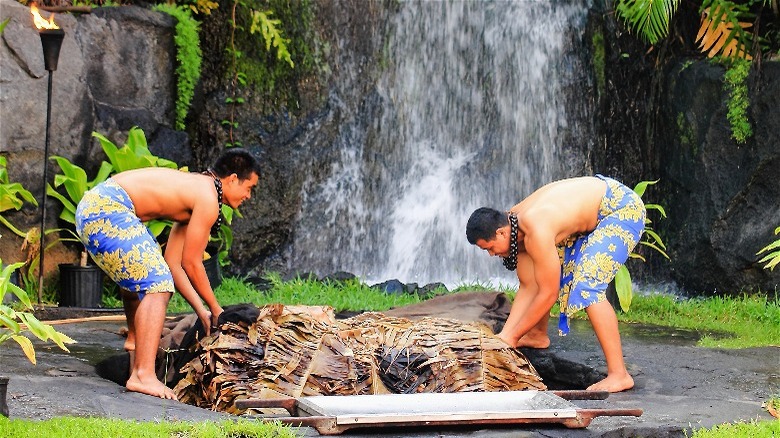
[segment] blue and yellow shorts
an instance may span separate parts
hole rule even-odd
[[[123,188],[112,179],[108,179],[87,192],[79,203],[76,212],[76,231],[95,263],[114,281],[122,288],[128,291],[138,293],[140,300],[148,293],[174,292],[174,285],[172,275],[156,239],[136,215],[131,199]]]
[[[640,197],[633,190],[613,179],[599,175],[595,175],[607,184],[606,192],[600,206],[597,227],[588,233],[571,236],[557,247],[562,265],[562,272],[559,296],[560,311],[559,334],[563,336],[569,332],[568,318],[578,311],[596,303],[606,300],[606,288],[614,278],[618,270],[626,261],[641,237],[645,223],[646,210]]]

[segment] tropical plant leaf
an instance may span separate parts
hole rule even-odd
[[[764,269],[768,269],[773,270],[775,266],[779,263],[780,263],[780,251],[779,251],[772,253],[765,257],[758,262],[762,263],[765,262],[769,261],[768,262],[764,267]]]
[[[659,246],[664,249],[666,249],[666,245],[664,243],[662,239],[654,230],[647,228],[646,228],[644,232],[647,235],[651,237],[653,241],[651,243],[657,244]]]
[[[46,330],[45,325],[39,321],[31,313],[23,312],[18,312],[19,319],[26,325],[29,331],[39,339],[43,341],[48,340],[48,334]]]
[[[158,237],[168,228],[172,226],[173,221],[167,220],[155,219],[149,221],[145,223],[146,226],[152,234],[153,236]]]
[[[640,244],[651,248],[657,251],[658,252],[667,259],[670,260],[670,258],[663,248],[661,248],[657,245],[653,243],[645,241],[641,241]]]
[[[32,305],[30,300],[25,291],[18,286],[10,282],[11,274],[18,269],[24,266],[25,262],[16,262],[4,267],[0,273],[0,294],[0,298],[8,291],[12,292],[26,308],[31,309]],[[11,311],[11,316],[13,319],[13,311]]]
[[[32,304],[25,290],[18,286],[12,283],[8,283],[6,290],[12,292],[27,309],[32,309]]]
[[[75,215],[76,205],[69,199],[54,189],[51,185],[47,184],[46,192],[47,196],[53,197],[61,202],[63,206],[63,209],[59,217],[66,222],[73,224],[75,224]]]
[[[19,183],[9,183],[5,184],[0,184],[0,212],[6,211],[11,209],[18,210],[20,209],[25,201],[37,206],[37,201],[34,196]]]
[[[728,58],[741,58],[749,60],[753,58],[746,49],[751,45],[752,35],[744,29],[752,27],[752,23],[740,21],[740,17],[746,17],[748,13],[744,5],[737,5],[729,1],[720,1],[702,11],[701,25],[696,38],[699,47],[702,52],[707,52],[707,57],[712,58],[719,55]]]
[[[68,159],[60,156],[53,156],[49,159],[55,160],[63,173],[55,175],[54,184],[54,188],[59,187],[64,185],[66,191],[75,205],[78,203],[88,187],[88,182],[86,172],[80,167],[71,163]]]
[[[641,197],[643,196],[648,186],[654,185],[660,181],[661,180],[654,180],[652,181],[642,181],[637,184],[636,185],[633,189],[633,191],[639,195]]]
[[[34,348],[32,343],[29,339],[22,335],[12,335],[11,338],[19,344],[22,350],[30,362],[34,365],[36,364],[36,360]]]
[[[649,210],[654,210],[659,212],[663,218],[667,217],[664,207],[658,204],[645,204],[646,209]]]
[[[640,38],[652,44],[656,44],[661,39],[668,35],[671,20],[678,7],[680,0],[618,0],[616,7],[617,15],[627,22],[629,29],[639,34]]]
[[[48,339],[55,343],[59,348],[69,353],[69,349],[64,344],[69,344],[76,343],[76,341],[65,334],[57,331],[51,325],[43,324],[48,336]]]
[[[14,333],[19,333],[21,329],[19,323],[13,319],[14,315],[13,311],[9,309],[9,311],[5,312],[0,310],[0,326],[4,327]]]
[[[629,311],[633,295],[632,290],[631,277],[629,272],[625,265],[621,265],[615,277],[614,284],[621,308],[625,312]]]
[[[755,254],[760,255],[763,253],[768,253],[757,262],[760,263],[766,263],[763,269],[768,269],[773,270],[776,265],[780,262],[780,251],[772,251],[780,248],[780,239],[777,239],[764,247]],[[774,231],[774,235],[780,234],[780,227],[777,227]]]

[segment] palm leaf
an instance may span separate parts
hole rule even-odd
[[[752,34],[744,30],[752,27],[752,23],[741,21],[739,19],[749,17],[749,13],[744,5],[738,5],[728,1],[714,0],[710,2],[713,6],[702,9],[702,22],[696,38],[699,47],[702,52],[708,52],[707,57],[712,58],[718,55],[728,58],[741,58],[749,60],[753,58],[747,51],[752,39]]]
[[[671,20],[679,4],[679,0],[618,0],[616,8],[617,14],[627,22],[629,28],[640,35],[640,37],[651,44],[655,44],[661,39],[668,35]]]

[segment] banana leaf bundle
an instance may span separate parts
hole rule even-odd
[[[535,390],[547,389],[535,369],[522,353],[507,346],[484,324],[429,317],[413,320],[369,312],[344,320],[337,320],[331,308],[314,306],[285,306],[278,304],[261,307],[257,321],[250,324],[225,323],[194,346],[198,354],[180,370],[183,376],[174,389],[180,401],[198,406],[235,414],[245,413],[234,406],[237,399],[296,397],[315,395],[349,395],[394,393]]]

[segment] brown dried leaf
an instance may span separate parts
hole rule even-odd
[[[702,52],[709,51],[707,56],[711,58],[720,53],[725,57],[738,57],[746,59],[752,59],[752,56],[746,52],[744,47],[740,47],[736,38],[733,38],[727,45],[726,43],[734,28],[734,24],[727,20],[727,14],[724,12],[721,16],[718,25],[714,26],[715,18],[710,16],[710,8],[706,8],[703,12],[701,23],[696,39]],[[739,26],[743,29],[751,27],[753,23],[739,22]]]

